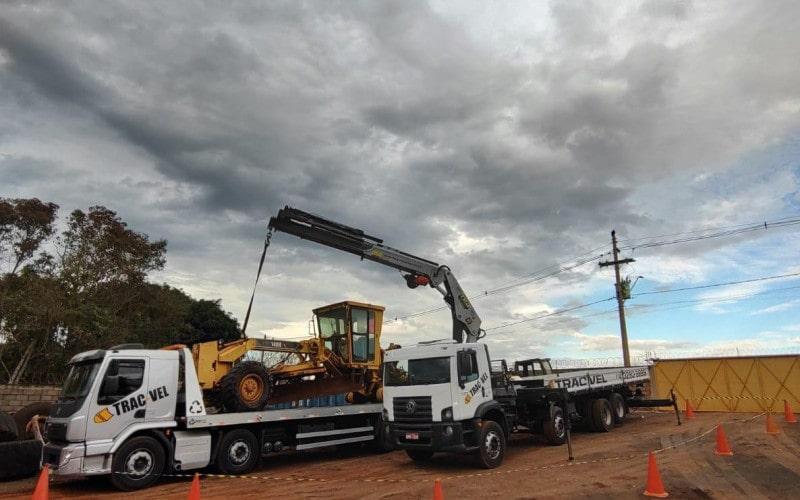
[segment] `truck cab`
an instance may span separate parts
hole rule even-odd
[[[483,466],[489,468],[498,466],[501,462],[510,426],[506,419],[506,411],[494,395],[490,359],[487,346],[481,343],[458,343],[448,341],[423,344],[416,346],[386,351],[384,363],[384,415],[390,440],[398,448],[404,449],[414,461],[427,460],[437,451],[474,453]]]
[[[46,423],[45,430],[46,444],[43,449],[43,463],[56,470],[60,476],[77,477],[110,473],[113,469],[125,471],[126,477],[113,478],[122,481],[135,481],[137,477],[148,477],[152,469],[163,469],[168,455],[146,444],[134,453],[121,449],[135,434],[158,440],[163,449],[176,451],[172,465],[176,468],[196,468],[208,465],[208,457],[187,452],[180,434],[163,432],[177,426],[177,419],[184,416],[205,414],[202,396],[194,379],[195,394],[187,394],[183,387],[188,373],[181,373],[186,355],[191,357],[189,350],[150,350],[138,345],[121,345],[109,349],[84,352],[73,357],[60,395]],[[193,368],[189,376],[194,377]]]

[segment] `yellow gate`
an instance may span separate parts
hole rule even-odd
[[[685,400],[689,400],[695,410],[707,411],[747,412],[783,411],[783,399],[787,399],[796,411],[800,410],[800,355],[703,358],[655,360],[651,370],[652,396],[659,398],[668,398],[671,389],[675,391],[680,407],[685,409]]]

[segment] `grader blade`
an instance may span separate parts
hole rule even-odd
[[[294,401],[322,396],[335,395],[350,392],[358,392],[364,390],[364,380],[360,377],[356,378],[346,377],[341,377],[327,378],[319,380],[303,381],[293,383],[274,385],[272,394],[269,399],[268,403],[271,404]]]

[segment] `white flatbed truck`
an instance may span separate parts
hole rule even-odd
[[[153,484],[162,474],[200,469],[212,465],[224,474],[244,474],[256,467],[262,456],[286,449],[305,450],[328,446],[372,442],[379,447],[383,445],[382,404],[350,404],[328,407],[310,407],[216,414],[207,412],[196,374],[191,353],[188,349],[166,350],[141,349],[118,346],[110,349],[84,352],[73,357],[62,392],[45,424],[45,443],[42,453],[42,464],[51,468],[54,475],[66,477],[110,476],[112,484],[121,490],[135,490]]]
[[[494,468],[502,463],[508,436],[515,431],[540,432],[551,445],[566,443],[571,423],[578,423],[596,432],[608,432],[616,425],[621,425],[629,406],[673,406],[678,411],[674,400],[645,400],[639,386],[649,378],[647,366],[570,371],[562,373],[553,372],[548,359],[535,359],[517,362],[513,371],[508,370],[504,360],[490,360],[487,344],[444,341],[423,344],[387,351],[384,360],[384,416],[389,440],[395,448],[404,449],[413,461],[429,460],[435,452],[473,453],[481,467]]]

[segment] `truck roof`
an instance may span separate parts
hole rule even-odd
[[[178,357],[178,351],[172,350],[150,349],[96,349],[98,350],[87,351],[79,353],[72,357],[69,363],[72,364],[100,360],[104,359],[108,354],[122,355],[126,357],[147,357],[153,359],[173,359]]]
[[[385,361],[391,361],[409,359],[426,358],[448,356],[452,353],[459,350],[473,348],[471,349],[481,350],[486,348],[484,343],[458,343],[452,340],[446,340],[427,343],[421,343],[416,345],[389,350],[385,351],[384,357]]]

